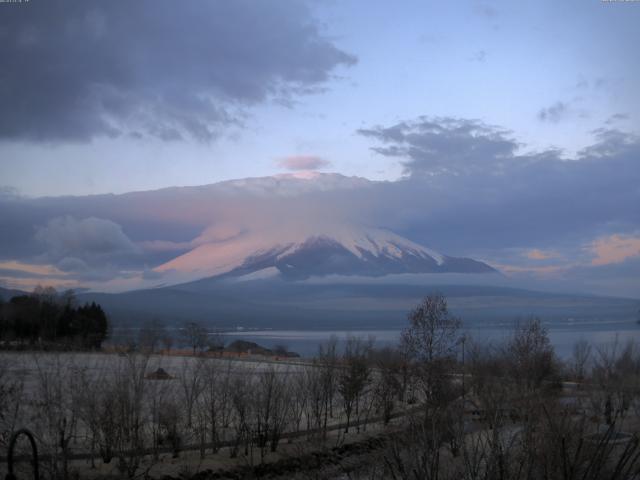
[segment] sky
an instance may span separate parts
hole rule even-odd
[[[5,232],[0,260],[1,280],[7,285],[25,285],[72,270],[74,259],[109,281],[146,272],[163,260],[145,250],[146,241],[193,241],[218,218],[201,218],[181,230],[176,224],[148,225],[149,209],[130,219],[113,207],[89,210],[50,197],[116,194],[313,170],[366,178],[372,185],[349,187],[349,214],[360,221],[387,228],[448,253],[484,259],[513,277],[555,279],[576,290],[640,297],[640,127],[640,54],[640,2],[619,1],[457,2],[406,1],[399,4],[373,1],[168,1],[33,0],[0,5],[0,226]],[[116,243],[103,245],[99,260],[79,244],[68,252],[51,238],[78,238],[78,228],[94,243],[96,232],[113,234]],[[71,286],[88,279],[65,273]],[[326,216],[330,216],[331,198],[325,198]]]

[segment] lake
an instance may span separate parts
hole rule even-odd
[[[340,344],[350,335],[366,338],[370,336],[375,337],[375,345],[379,347],[398,344],[401,329],[310,330],[267,330],[241,330],[223,333],[228,343],[238,338],[254,342],[270,349],[277,345],[284,345],[291,351],[297,352],[304,357],[310,357],[316,354],[321,343],[325,342],[333,335],[337,336]],[[543,322],[556,352],[562,358],[567,358],[571,355],[573,346],[578,340],[584,339],[591,343],[594,348],[604,348],[612,346],[617,341],[624,344],[630,339],[640,342],[640,325],[634,322],[605,321],[591,322],[565,321],[567,322]],[[475,339],[499,343],[513,333],[514,322],[496,324],[468,325],[463,328],[464,332]]]

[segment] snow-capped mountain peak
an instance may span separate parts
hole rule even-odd
[[[276,256],[278,260],[286,257],[286,256],[306,247],[313,239],[336,243],[357,257],[363,259],[367,254],[376,257],[400,258],[404,255],[411,254],[421,258],[431,258],[439,265],[443,265],[445,257],[439,253],[404,238],[389,231],[378,229],[358,229],[342,227],[336,229],[330,234],[309,235],[301,242],[289,243],[284,250]]]
[[[200,244],[192,250],[156,268],[157,272],[179,277],[181,281],[220,276],[228,277],[259,278],[254,273],[268,269],[270,278],[276,270],[282,277],[294,280],[326,275],[348,275],[381,276],[394,273],[432,273],[445,272],[468,273],[482,273],[495,271],[489,265],[473,260],[446,256],[386,230],[340,224],[320,227],[298,225],[294,227],[255,231],[243,231],[234,237]]]

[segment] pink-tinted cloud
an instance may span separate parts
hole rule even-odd
[[[50,264],[31,264],[13,260],[9,261],[0,262],[0,285],[7,287],[30,290],[39,285],[53,286],[57,288],[73,288],[78,286],[78,282],[67,273]]]
[[[631,257],[640,256],[640,236],[620,235],[615,234],[607,237],[603,237],[591,243],[588,247],[595,255],[591,262],[592,265],[604,265],[616,263],[620,263]]]
[[[24,278],[6,277],[0,276],[0,285],[5,287],[27,291],[31,291],[38,286],[50,286],[59,290],[64,289],[75,289],[81,287],[78,281],[72,279],[46,278]]]
[[[508,264],[503,264],[492,262],[492,266],[496,268],[507,275],[516,275],[523,274],[543,277],[547,276],[560,275],[576,265],[575,263],[559,265],[535,266],[524,266]]]
[[[44,264],[31,264],[13,260],[0,262],[0,270],[13,270],[27,274],[44,276],[53,275],[66,275],[66,273],[52,265]]]
[[[302,170],[314,170],[330,166],[331,162],[318,156],[310,155],[296,155],[282,158],[277,162],[280,167],[295,171]]]
[[[149,252],[170,252],[184,250],[188,249],[192,247],[192,242],[177,242],[161,240],[150,240],[137,243],[144,251]]]
[[[550,250],[533,249],[526,252],[525,255],[528,258],[534,260],[546,260],[559,257],[559,254],[557,252]]]

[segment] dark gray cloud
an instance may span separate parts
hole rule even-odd
[[[557,123],[564,119],[567,115],[569,110],[569,106],[565,102],[557,101],[552,105],[548,107],[544,108],[539,111],[537,116],[540,121],[544,122]]]
[[[631,119],[629,115],[624,113],[617,113],[610,116],[605,123],[607,125],[611,125]]]
[[[639,150],[638,145],[640,140],[638,136],[629,134],[613,128],[600,128],[593,131],[592,133],[597,140],[594,144],[584,148],[579,152],[579,157],[587,159],[605,159],[625,157],[633,158],[635,161],[632,170],[637,170],[640,165]]]
[[[24,270],[14,269],[0,268],[0,277],[7,277],[17,279],[42,279],[61,278],[65,277],[62,275],[57,275],[49,273],[28,272]],[[2,283],[0,280],[0,286]]]
[[[35,241],[42,247],[33,258],[36,262],[50,264],[66,274],[70,274],[75,278],[85,280],[107,280],[125,275],[128,269],[139,267],[143,261],[141,249],[123,232],[122,227],[113,221],[94,217],[79,219],[67,215],[50,219],[47,224],[36,228]]]
[[[85,261],[75,257],[65,257],[58,261],[56,266],[60,271],[66,272],[83,273],[89,271],[90,268]]]
[[[402,122],[390,127],[376,127],[369,129],[362,129],[357,132],[362,135],[379,140],[385,146],[372,148],[375,152],[387,156],[400,158],[406,172],[412,175],[425,174],[459,173],[499,168],[501,159],[507,161],[513,159],[514,153],[519,146],[517,142],[512,139],[509,131],[474,120],[445,117],[420,117],[414,121]]]
[[[138,251],[137,247],[124,233],[121,227],[112,221],[93,217],[79,220],[71,216],[65,216],[51,219],[46,225],[37,229],[36,239],[44,244],[49,255],[59,259],[71,256],[96,256],[134,253]]]
[[[0,17],[0,101],[3,111],[0,121],[0,138],[35,140],[86,140],[98,135],[116,136],[126,134],[137,136],[149,135],[166,140],[175,140],[188,136],[204,141],[213,139],[224,125],[241,122],[246,107],[270,99],[285,99],[312,91],[328,81],[335,66],[354,64],[355,58],[339,49],[323,36],[305,4],[297,1],[261,2],[242,0],[227,2],[198,0],[179,2],[168,0],[143,0],[132,2],[121,0],[34,0],[4,8]]]
[[[398,159],[404,165],[408,178],[401,182],[385,185],[386,193],[380,195],[388,201],[387,205],[377,205],[376,215],[386,219],[387,226],[436,248],[454,253],[470,253],[474,251],[499,251],[505,248],[557,248],[567,245],[578,246],[599,235],[636,231],[640,225],[640,189],[640,138],[617,130],[596,130],[594,144],[582,150],[575,159],[565,159],[559,151],[550,150],[533,154],[519,154],[518,144],[507,131],[488,126],[477,121],[423,118],[386,128],[380,127],[359,132],[382,143],[384,147],[374,147],[374,151]]]

